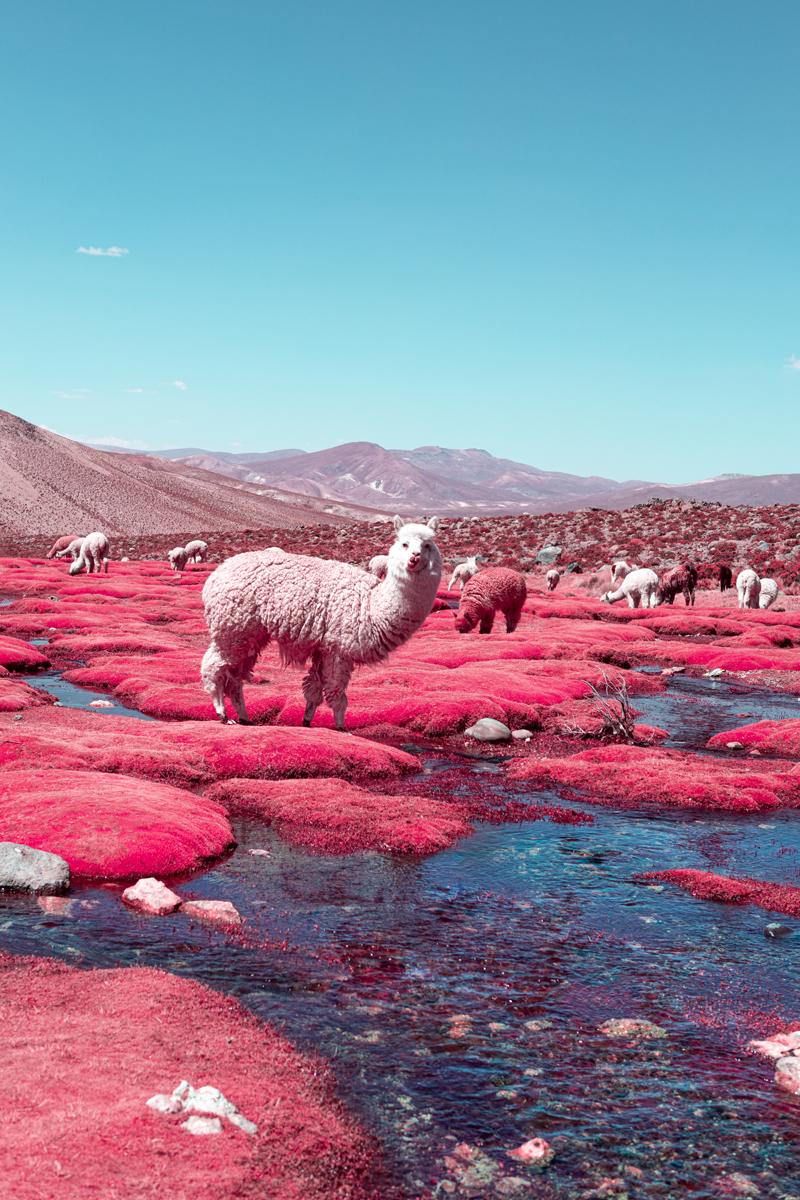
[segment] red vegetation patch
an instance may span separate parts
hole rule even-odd
[[[71,1200],[117,1195],[128,1200],[191,1196],[199,1200],[259,1200],[270,1195],[284,1200],[358,1200],[374,1194],[364,1186],[375,1150],[362,1130],[335,1099],[331,1080],[321,1063],[297,1052],[273,1029],[256,1021],[239,1003],[200,984],[149,968],[79,970],[46,960],[0,957],[0,974],[3,998],[5,1115],[0,1133],[0,1177],[15,1200],[39,1200],[46,1195]],[[259,1130],[251,1136],[229,1125],[216,1136],[195,1137],[179,1126],[184,1117],[159,1114],[145,1105],[152,1095],[171,1092],[182,1079],[218,1088]]]
[[[18,671],[34,671],[46,667],[48,663],[48,659],[31,645],[12,637],[0,636],[0,665],[9,670]]]
[[[675,884],[696,898],[741,904],[751,904],[763,909],[794,917],[800,917],[800,887],[746,878],[735,878],[693,869],[674,869],[643,874],[637,877],[641,880],[658,881]]]
[[[671,808],[717,809],[744,812],[780,807],[800,807],[800,777],[766,764],[757,769],[677,750],[650,749],[621,745],[611,745],[584,751],[565,758],[529,758],[512,762],[508,770],[509,779],[531,783],[538,787],[553,787],[570,795],[578,794],[589,802],[623,808],[633,808],[649,805]]]
[[[724,750],[729,742],[737,742],[749,749],[757,749],[763,753],[779,756],[792,757],[800,757],[800,719],[786,719],[782,720],[766,720],[743,726],[714,735],[707,744],[710,749]]]
[[[36,706],[43,705],[49,705],[54,702],[52,697],[31,687],[20,680],[11,678],[4,667],[0,667],[0,712],[16,712]]]
[[[228,777],[284,778],[335,775],[356,779],[393,778],[420,770],[417,758],[394,747],[324,729],[227,726],[202,722],[175,722],[164,724],[60,708],[27,713],[22,723],[0,718],[0,767],[24,766],[34,760],[42,768],[66,768],[76,771],[120,772],[185,785],[197,785]]]
[[[21,770],[4,772],[0,780],[0,825],[5,839],[55,853],[67,860],[74,876],[110,880],[189,873],[224,853],[236,843],[226,816],[218,805],[177,788],[117,775],[61,770]]]
[[[423,855],[443,850],[471,832],[471,827],[458,807],[412,794],[400,795],[377,794],[338,779],[269,782],[234,779],[214,786],[207,794],[234,814],[258,817],[272,825],[284,840],[307,849],[330,854],[342,854],[370,850]]]

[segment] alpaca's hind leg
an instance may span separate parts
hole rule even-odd
[[[494,610],[490,610],[489,612],[482,615],[479,624],[479,634],[490,634],[492,630],[494,621],[495,614]]]
[[[317,709],[323,698],[323,684],[321,668],[321,656],[319,652],[313,652],[311,660],[311,665],[303,680],[302,689],[306,702],[303,720],[303,726],[310,726]]]
[[[506,629],[507,633],[513,633],[517,627],[521,618],[521,609],[514,609],[505,614],[506,624]]]
[[[344,732],[345,724],[345,715],[348,703],[347,688],[353,668],[351,664],[336,657],[323,658],[321,672],[325,699],[332,711],[336,729]]]

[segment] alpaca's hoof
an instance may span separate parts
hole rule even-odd
[[[302,726],[307,728],[311,726],[311,718],[303,718],[302,722]]]

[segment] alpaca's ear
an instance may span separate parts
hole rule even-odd
[[[428,527],[435,532],[437,530],[439,523],[439,518],[436,516],[432,516],[427,522]]]
[[[403,518],[399,515],[395,515],[393,519],[393,523],[395,531],[398,532],[404,526],[405,522]]]

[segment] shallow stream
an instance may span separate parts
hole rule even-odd
[[[382,1140],[397,1198],[438,1195],[576,1197],[596,1194],[649,1198],[721,1196],[727,1185],[719,1178],[740,1171],[770,1200],[800,1195],[800,1101],[775,1090],[771,1063],[743,1051],[748,1039],[800,1021],[800,929],[778,939],[764,936],[769,921],[794,922],[757,909],[698,901],[673,888],[636,884],[638,871],[688,866],[800,884],[800,820],[795,812],[751,816],[617,811],[586,805],[594,824],[569,827],[545,822],[483,826],[449,851],[421,861],[369,853],[340,858],[313,856],[287,846],[257,822],[238,822],[239,848],[227,862],[179,887],[185,896],[231,899],[246,919],[244,938],[234,938],[175,917],[141,918],[120,904],[118,887],[76,887],[68,916],[47,915],[30,899],[0,898],[2,945],[12,952],[53,955],[83,966],[154,965],[232,993],[303,1048],[326,1056],[338,1077],[340,1093]],[[798,715],[799,702],[724,683],[675,677],[664,695],[635,699],[644,720],[670,729],[673,745],[701,748],[711,733],[762,717]],[[558,1152],[550,1169],[539,1177],[515,1165],[506,1152],[534,1135],[547,1138]],[[603,1035],[597,1026],[619,1017],[645,1018],[664,1028],[666,1037],[637,1044]],[[442,1163],[457,1141],[481,1148],[475,1175],[460,1177]],[[100,696],[43,675],[28,678],[72,706]],[[505,788],[504,775],[464,758],[465,778],[477,770],[487,790]],[[424,752],[425,769],[436,770],[441,760]]]

